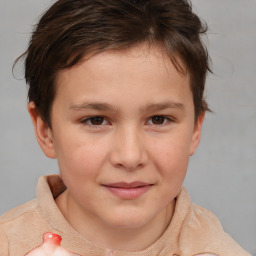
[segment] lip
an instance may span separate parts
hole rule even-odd
[[[121,198],[123,199],[130,200],[138,198],[145,193],[151,188],[152,184],[137,181],[129,183],[125,182],[123,182],[113,183],[105,185],[103,185],[106,189],[116,196]]]

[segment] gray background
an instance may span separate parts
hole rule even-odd
[[[207,82],[207,96],[209,104],[216,113],[207,115],[204,126],[201,144],[196,154],[192,157],[185,185],[190,192],[193,201],[213,211],[219,218],[225,230],[246,249],[256,256],[256,99],[256,87],[255,83],[256,63],[256,0],[192,0],[195,10],[209,25],[208,37],[205,41],[208,46],[212,59],[215,75],[210,75]],[[1,79],[0,88],[0,194],[0,214],[13,207],[33,198],[38,177],[45,174],[57,173],[58,168],[55,160],[47,159],[40,150],[33,133],[32,125],[26,110],[26,88],[22,71],[22,65],[18,65],[15,70],[15,74],[18,79],[14,79],[11,72],[13,62],[26,48],[32,28],[38,17],[52,1],[46,0],[0,0],[0,75]]]

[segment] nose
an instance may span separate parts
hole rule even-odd
[[[132,171],[141,168],[145,166],[148,160],[148,154],[147,154],[145,138],[143,136],[142,132],[134,127],[126,127],[128,128],[119,129],[115,134],[113,140],[112,150],[110,156],[110,160],[113,166],[127,170]]]

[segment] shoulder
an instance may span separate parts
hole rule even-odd
[[[35,199],[28,202],[16,207],[11,209],[5,213],[1,216],[0,217],[0,223],[2,223],[10,221],[20,217],[24,214],[28,213],[31,210],[37,207],[38,205],[37,200]]]
[[[8,230],[12,230],[13,227],[18,228],[21,226],[27,225],[33,221],[38,214],[40,214],[40,208],[36,199],[35,199],[16,207],[8,211],[1,216],[0,217],[0,224],[2,228]]]
[[[11,209],[0,217],[0,242],[1,240],[0,254],[1,256],[14,255],[24,255],[31,248],[28,248],[28,243],[35,247],[37,243],[41,240],[41,233],[37,238],[37,234],[36,230],[41,228],[44,224],[45,221],[41,209],[38,204],[37,200],[35,199],[15,208]]]
[[[217,255],[234,256],[232,255],[241,256],[249,256],[251,255],[244,250],[226,233],[224,231],[221,224],[218,219],[213,213],[206,209],[202,207],[195,204],[191,203],[181,231],[182,242],[186,248],[190,247],[195,253],[198,249],[198,255],[203,252],[208,254],[204,255]]]
[[[0,254],[1,256],[5,256],[9,255],[8,245],[8,241],[5,233],[1,225],[0,226],[0,239],[1,243],[0,248]]]

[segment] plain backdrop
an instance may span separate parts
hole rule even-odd
[[[256,255],[256,102],[256,86],[255,82],[256,64],[256,0],[192,0],[195,11],[208,23],[209,28],[208,37],[204,39],[211,55],[214,74],[209,76],[207,82],[207,96],[210,107],[214,110],[215,114],[207,114],[203,129],[201,144],[191,160],[185,184],[191,195],[193,201],[209,209],[217,215],[226,231],[245,248],[254,255]],[[48,159],[44,156],[37,144],[30,119],[26,109],[26,94],[27,90],[23,76],[22,62],[15,69],[16,80],[12,74],[12,65],[15,59],[26,49],[33,26],[37,21],[38,16],[54,1],[48,0],[0,0],[0,145],[0,214],[17,205],[25,202],[35,197],[35,190],[38,177],[45,174],[58,173],[57,161]]]

